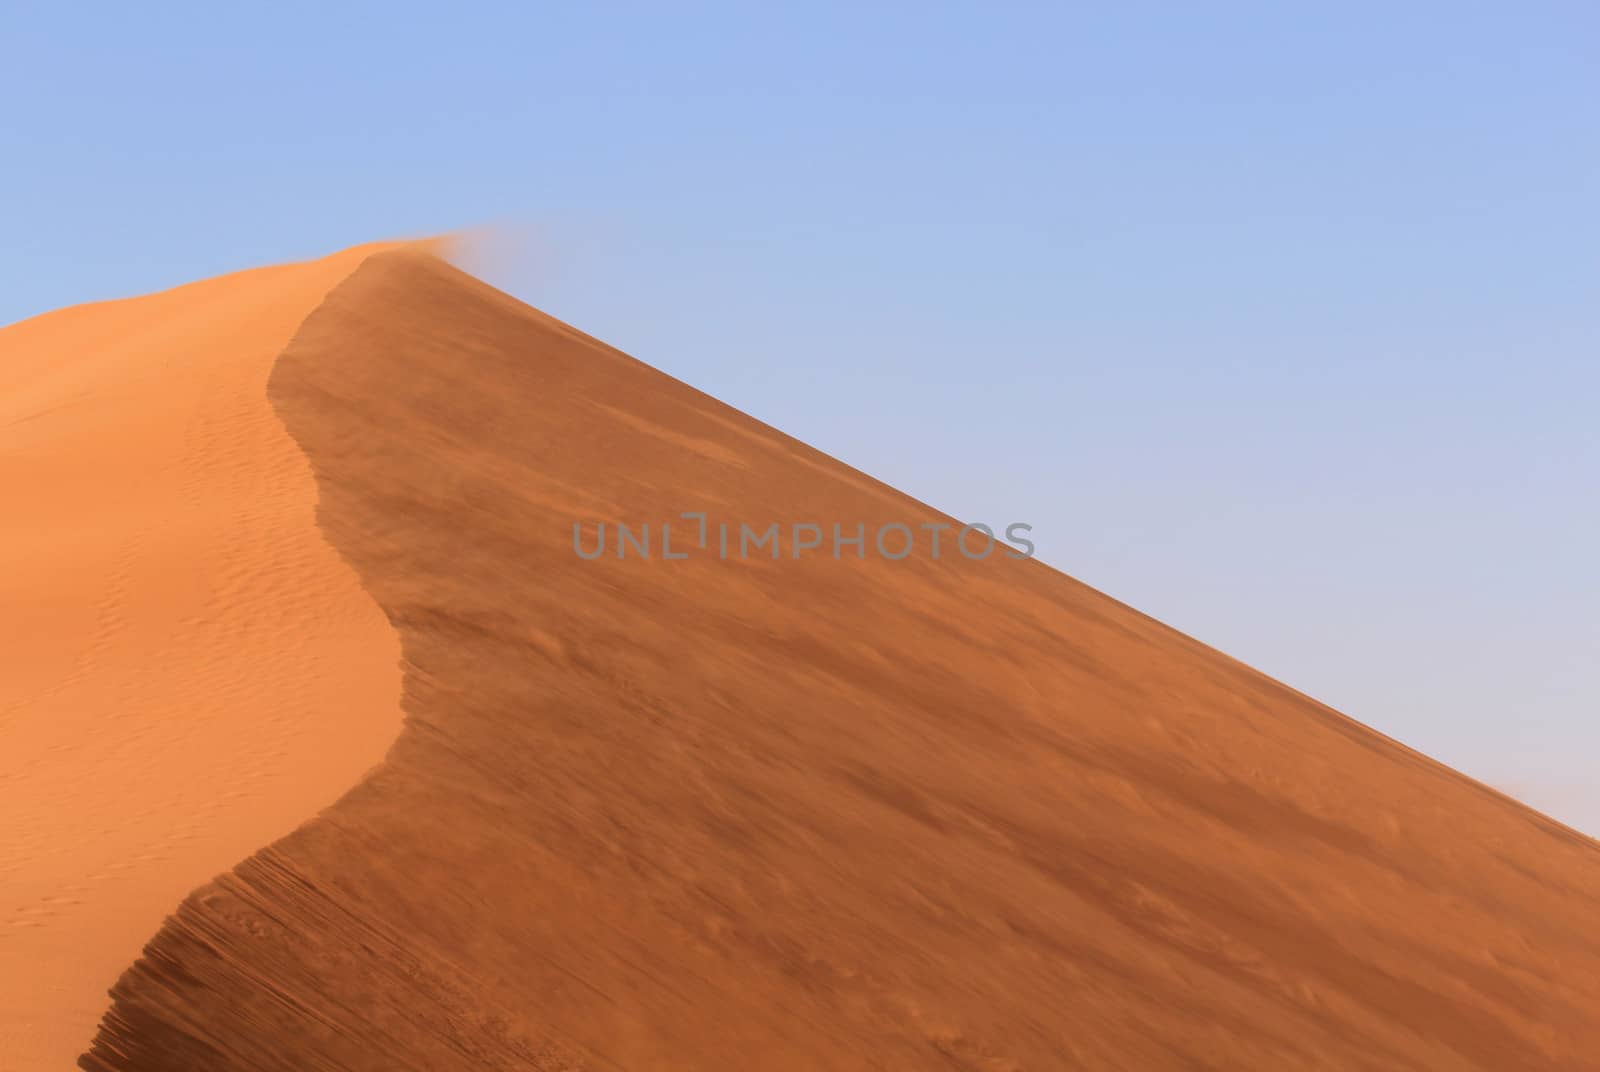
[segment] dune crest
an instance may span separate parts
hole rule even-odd
[[[104,1011],[106,990],[186,894],[330,804],[383,756],[399,729],[399,644],[383,614],[315,524],[316,488],[310,466],[266,399],[271,364],[312,309],[369,254],[386,247],[373,245],[303,264],[246,271],[144,297],[65,309],[0,329],[0,592],[0,919],[0,1067],[9,1072],[56,1072],[73,1066]]]
[[[576,559],[571,523],[655,521],[696,509],[737,522],[911,524],[952,520],[415,250],[368,256],[312,312],[273,368],[269,396],[317,473],[320,525],[401,634],[406,725],[384,763],[330,809],[187,898],[121,980],[83,1068],[95,1072],[674,1069],[1257,1069],[1582,1070],[1600,1053],[1600,856],[1595,843],[1036,562],[992,559]]]

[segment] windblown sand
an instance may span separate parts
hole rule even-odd
[[[6,553],[32,556],[5,576],[33,626],[7,653],[5,861],[44,924],[6,930],[0,1013],[34,1069],[87,1046],[90,1072],[304,1072],[422,1070],[1252,1069],[1579,1070],[1600,1065],[1600,854],[1588,840],[1038,563],[1003,559],[578,560],[571,522],[659,521],[690,509],[735,521],[917,523],[950,519],[493,290],[415,247],[236,277],[137,302],[58,313],[71,342],[43,343],[51,317],[0,334],[0,398],[23,419],[92,387],[103,400],[53,437],[7,424],[4,479],[38,504],[45,536],[8,519]],[[60,958],[57,990],[31,986],[35,958]],[[129,961],[95,1035],[95,997]],[[186,445],[164,416],[176,407],[195,430]]]

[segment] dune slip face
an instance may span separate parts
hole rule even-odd
[[[380,759],[399,729],[399,644],[381,612],[315,525],[316,487],[310,467],[266,399],[271,364],[313,307],[370,252],[365,248],[306,264],[249,271],[146,297],[63,310],[0,330],[0,767],[0,1068],[7,1072],[56,1072],[73,1066],[104,1011],[107,990],[187,893],[324,808]]]
[[[1593,1070],[1600,1047],[1600,858],[1594,843],[1032,560],[943,558],[579,558],[572,523],[655,521],[689,511],[749,522],[950,522],[936,512],[413,249],[368,255],[309,315],[273,367],[267,395],[316,474],[320,528],[388,618],[402,645],[404,729],[383,763],[327,811],[189,896],[121,979],[82,1068],[94,1072],[305,1072],[419,1070],[1281,1069]],[[289,573],[278,584],[292,594],[314,586]]]

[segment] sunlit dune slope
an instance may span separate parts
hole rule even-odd
[[[320,525],[400,635],[406,725],[384,764],[329,811],[192,895],[123,978],[84,1068],[99,1072],[526,1069],[732,1070],[971,1069],[1531,1070],[1600,1068],[1600,857],[1593,843],[1034,561],[911,558],[579,559],[571,545],[574,520],[657,524],[691,510],[736,523],[933,523],[941,515],[420,253],[370,256],[311,314],[273,369],[269,397],[317,474]],[[321,582],[285,569],[273,587],[310,599]],[[261,702],[232,692],[219,705]]]
[[[399,729],[399,646],[382,613],[315,526],[312,470],[265,398],[271,363],[312,308],[371,250],[363,248],[313,263],[245,272],[147,297],[63,310],[0,330],[0,1056],[3,1072],[70,1069],[104,1011],[107,990],[184,895],[331,802],[381,756]]]

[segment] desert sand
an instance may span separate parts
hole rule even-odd
[[[46,315],[0,330],[0,652],[0,1070],[70,1069],[104,1010],[106,991],[184,894],[315,814],[378,762],[399,729],[398,640],[352,570],[315,527],[316,488],[309,465],[266,400],[266,383],[275,358],[310,311],[371,250],[355,250],[310,264],[245,272],[138,299],[97,304]]]
[[[0,333],[1,475],[39,514],[5,529],[5,612],[27,628],[7,652],[1,740],[7,926],[0,949],[0,1015],[29,1072],[82,1050],[89,1072],[331,1072],[335,1070],[1363,1069],[1600,1069],[1600,855],[1594,842],[1034,560],[961,558],[577,558],[572,522],[654,522],[694,509],[737,522],[949,523],[952,519],[484,285],[419,247],[378,248],[43,318]],[[35,970],[55,957],[53,992]]]

